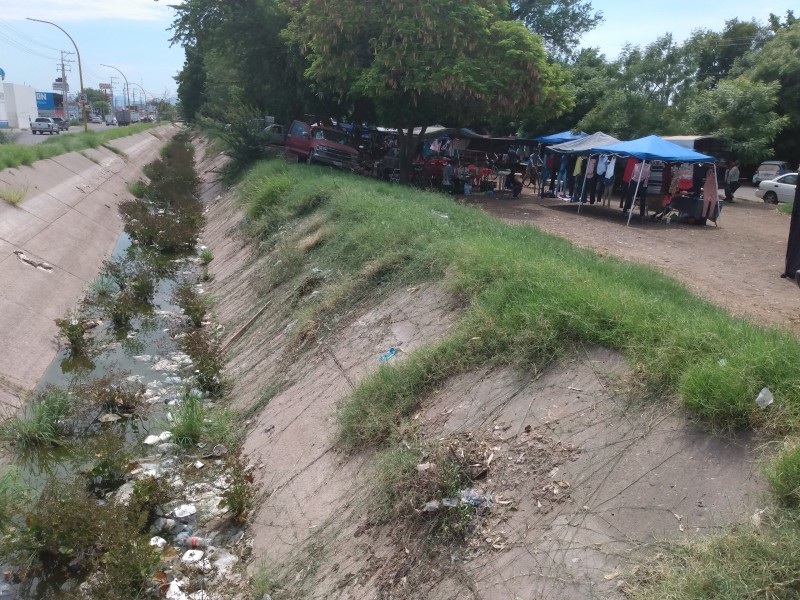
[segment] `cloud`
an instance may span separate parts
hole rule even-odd
[[[58,0],[38,0],[34,3],[15,2],[10,6],[4,7],[2,18],[7,21],[22,20],[28,17],[57,22],[58,24],[80,21],[108,19],[116,19],[134,21],[159,21],[170,20],[173,16],[173,9],[169,8],[170,1],[138,0],[113,1],[105,0],[72,0],[68,3]]]

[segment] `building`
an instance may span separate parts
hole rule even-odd
[[[37,108],[37,93],[33,87],[3,82],[0,88],[0,128],[29,129],[31,121],[39,116]]]

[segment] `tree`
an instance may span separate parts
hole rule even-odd
[[[571,56],[578,44],[582,35],[596,27],[602,20],[602,12],[593,12],[593,7],[590,1],[584,0],[512,0],[511,5],[513,18],[520,20],[532,31],[543,38],[546,48],[556,55]]]
[[[565,91],[557,86],[561,68],[548,63],[541,40],[518,22],[508,20],[507,4],[500,0],[412,0],[379,4],[362,0],[307,0],[296,13],[289,31],[292,38],[305,53],[309,62],[306,74],[316,93],[349,102],[369,101],[380,118],[397,128],[400,140],[401,180],[407,181],[414,153],[428,125],[436,122],[458,124],[474,121],[489,114],[516,116],[537,105],[549,107],[554,114],[570,107],[570,101]]]
[[[792,24],[779,28],[774,37],[760,50],[749,54],[742,59],[742,74],[753,81],[765,83],[775,82],[780,85],[777,89],[777,101],[775,109],[777,113],[789,117],[786,126],[777,136],[774,142],[777,156],[795,163],[800,159],[800,82],[800,21],[794,20]]]
[[[176,17],[172,25],[172,43],[184,45],[187,61],[177,79],[179,83],[178,89],[185,118],[192,120],[201,113],[225,122],[227,109],[232,103],[243,102],[258,107],[260,112],[288,120],[302,109],[308,97],[308,89],[302,78],[303,62],[293,55],[280,35],[289,22],[289,13],[283,0],[187,0],[176,7]]]
[[[630,139],[653,133],[665,134],[673,132],[677,124],[675,103],[687,83],[687,71],[681,47],[673,42],[671,34],[666,34],[645,47],[626,45],[617,61],[613,63],[616,74],[609,74],[608,91],[584,117],[579,123],[579,127],[587,131],[603,131],[622,139]]]
[[[739,78],[722,80],[716,88],[702,92],[688,110],[685,123],[687,130],[707,133],[731,139],[733,143],[732,149],[741,160],[748,163],[753,163],[769,157],[772,153],[771,144],[780,130],[788,123],[789,119],[774,112],[780,85],[776,82],[766,84],[752,81],[744,76]]]

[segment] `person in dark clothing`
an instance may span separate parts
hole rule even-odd
[[[787,248],[785,268],[780,277],[787,278],[796,280],[800,286],[800,279],[796,276],[800,270],[800,185],[797,185],[795,190],[794,201],[791,217]]]

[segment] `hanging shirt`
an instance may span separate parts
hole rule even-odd
[[[608,160],[608,155],[604,154],[601,154],[597,161],[596,174],[599,176],[603,176],[606,172]]]
[[[597,161],[595,158],[590,158],[587,165],[586,178],[591,180],[595,174],[595,168]]]
[[[635,165],[639,163],[639,160],[635,158],[629,158],[626,163],[624,172],[623,177],[623,181],[626,183],[630,182],[632,173]]]
[[[606,169],[606,180],[610,180],[613,179],[615,172],[616,160],[616,156],[612,156],[608,162]]]
[[[643,162],[645,163],[637,163],[634,167],[631,176],[631,182],[640,182],[641,186],[647,187],[649,181],[650,173],[650,167],[649,163]]]
[[[577,177],[581,174],[583,166],[583,157],[578,157],[576,160],[575,167],[572,174]]]

